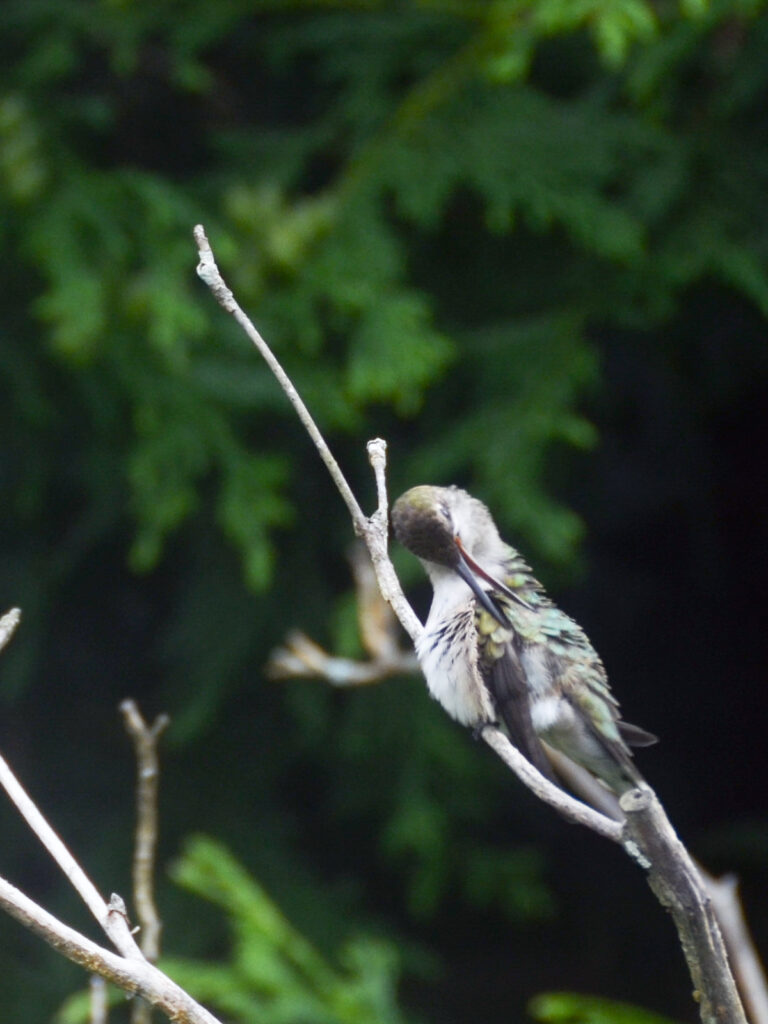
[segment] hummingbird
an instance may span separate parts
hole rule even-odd
[[[652,745],[657,737],[621,719],[617,701],[611,693],[603,663],[581,627],[552,602],[518,551],[503,541],[487,507],[460,488],[424,485],[411,488],[394,503],[391,515],[396,538],[421,561],[433,587],[433,598],[423,634],[415,648],[430,692],[453,718],[478,732],[486,725],[503,723],[513,744],[549,779],[558,783],[542,745],[542,740],[588,770],[618,795],[643,782],[629,748]]]

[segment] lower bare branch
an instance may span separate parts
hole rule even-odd
[[[404,650],[400,643],[401,631],[391,607],[383,598],[367,548],[362,542],[356,541],[349,554],[355,584],[359,631],[362,644],[369,656],[367,661],[331,655],[300,630],[292,630],[286,637],[283,645],[272,652],[266,667],[268,677],[275,679],[306,678],[321,678],[337,688],[375,684],[394,675],[412,674],[418,671],[418,662],[412,649]]]
[[[183,990],[153,965],[144,959],[123,957],[98,945],[54,917],[5,880],[0,877],[0,907],[31,931],[69,959],[93,974],[99,975],[127,992],[141,996],[164,1013],[171,1020],[180,1024],[222,1024],[211,1013],[197,1003]]]
[[[748,929],[738,892],[738,880],[732,873],[717,879],[698,867],[705,883],[723,936],[738,985],[751,1024],[768,1024],[768,986],[763,968]]]
[[[0,783],[29,826],[59,866],[83,900],[99,924],[118,950],[126,957],[143,959],[143,955],[132,935],[127,920],[121,915],[114,913],[62,841],[43,816],[15,776],[4,758],[0,757]]]
[[[645,785],[625,793],[619,802],[626,816],[624,845],[633,844],[646,862],[649,885],[661,903],[672,915],[693,982],[703,1024],[746,1024],[746,1017],[729,967],[727,954],[714,912],[700,874],[671,825],[660,803],[651,789]]]
[[[283,645],[272,652],[266,667],[266,673],[271,679],[320,678],[337,688],[346,688],[374,684],[394,675],[413,674],[418,668],[415,656],[403,651],[401,656],[364,661],[331,655],[301,631],[293,630],[286,637]]]

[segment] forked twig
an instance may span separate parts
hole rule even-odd
[[[161,924],[154,898],[154,879],[155,855],[158,833],[158,809],[157,804],[159,764],[157,750],[157,741],[170,722],[168,715],[159,715],[150,727],[144,720],[134,700],[125,700],[118,706],[124,718],[125,727],[133,742],[136,756],[137,778],[137,821],[132,874],[135,906],[140,930],[140,944],[142,951],[150,962],[155,962],[159,955]]]
[[[97,973],[128,993],[140,994],[178,1024],[222,1024],[212,1014],[193,1000],[188,994],[154,966],[144,959],[127,959],[99,945],[57,919],[5,880],[0,877],[0,906],[19,922],[69,959],[92,973]]]
[[[104,948],[58,919],[0,876],[0,907],[70,960],[129,993],[138,995],[149,1004],[158,1008],[177,1024],[222,1024],[216,1018],[162,972],[147,960],[133,937],[123,900],[115,894],[106,902],[23,788],[5,760],[0,756],[0,783],[27,823],[75,888],[119,953]],[[91,984],[91,1016],[94,1024],[105,1018],[103,985]],[[0,645],[8,639],[19,620],[18,609],[0,618]]]
[[[137,816],[132,872],[134,902],[140,929],[139,940],[142,951],[151,963],[156,963],[160,952],[160,937],[162,926],[154,898],[155,853],[158,835],[158,790],[159,762],[157,746],[159,738],[170,722],[169,716],[160,714],[151,725],[147,725],[134,701],[129,699],[120,704],[119,709],[123,715],[126,729],[133,742],[136,756],[137,778],[136,800]],[[136,999],[131,1012],[132,1024],[148,1024],[151,1020],[151,1007],[144,999]]]
[[[308,433],[350,513],[355,533],[364,540],[369,550],[382,594],[392,607],[404,627],[414,641],[421,634],[421,624],[405,598],[396,575],[387,555],[388,511],[386,484],[386,442],[379,438],[368,442],[367,449],[377,486],[378,508],[369,519],[365,516],[338,464],[303,401],[279,362],[256,328],[237,302],[221,276],[203,227],[199,224],[193,231],[198,248],[199,258],[197,272],[224,310],[232,315],[243,329],[271,369]]]
[[[107,904],[63,842],[48,823],[19,782],[4,758],[0,755],[0,783],[30,828],[65,874],[101,927],[122,955],[128,958],[143,959],[142,953],[134,939],[125,916],[116,911],[113,903]]]

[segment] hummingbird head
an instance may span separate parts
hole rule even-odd
[[[409,489],[394,504],[391,515],[394,532],[400,543],[425,562],[430,575],[434,579],[436,572],[430,565],[451,569],[466,582],[480,603],[498,619],[503,620],[503,616],[488,595],[480,580],[497,585],[482,563],[495,570],[506,550],[486,506],[459,488],[422,485]]]
[[[459,488],[422,485],[409,489],[394,504],[391,515],[395,535],[402,544],[421,559],[451,568],[455,568],[462,551],[476,558],[492,558],[502,543],[495,525],[485,505]]]
[[[391,515],[394,532],[400,543],[421,559],[453,569],[460,556],[455,543],[456,531],[453,524],[451,494],[451,489],[425,485],[412,488],[399,497],[393,506]]]

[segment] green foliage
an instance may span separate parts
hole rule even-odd
[[[174,979],[198,999],[213,1006],[230,1020],[274,1022],[278,1024],[301,1021],[323,1024],[396,1024],[404,1019],[396,1006],[395,991],[398,973],[398,957],[391,944],[364,935],[347,942],[339,955],[340,969],[331,965],[291,924],[262,888],[219,842],[203,837],[191,839],[172,873],[178,883],[226,911],[233,934],[233,955],[218,967],[210,962],[167,960],[162,965]]]
[[[643,0],[458,3],[404,16],[386,3],[321,13],[298,4],[256,5],[249,16],[234,4],[213,15],[193,3],[169,20],[99,3],[99,32],[73,0],[50,27],[21,14],[10,23],[9,45],[31,44],[11,68],[0,105],[6,214],[21,233],[23,258],[37,282],[27,300],[44,332],[35,362],[57,364],[77,391],[90,379],[109,389],[126,429],[113,436],[112,455],[135,521],[134,567],[146,572],[158,564],[167,538],[200,512],[203,492],[242,557],[247,580],[257,589],[269,585],[273,528],[290,518],[288,463],[279,455],[250,464],[251,442],[283,413],[251,351],[233,336],[191,277],[189,229],[203,213],[221,260],[243,302],[294,372],[323,427],[356,434],[374,433],[376,407],[386,405],[406,419],[424,410],[424,395],[450,372],[468,376],[474,398],[457,411],[450,463],[429,458],[436,438],[426,428],[412,452],[409,478],[437,472],[445,479],[472,465],[476,486],[500,502],[508,521],[549,559],[572,559],[581,531],[540,482],[552,442],[583,446],[594,438],[576,409],[585,386],[595,383],[594,356],[584,323],[654,319],[692,281],[714,274],[768,311],[764,226],[755,215],[765,154],[758,148],[736,165],[726,160],[728,123],[699,134],[683,83],[688,64],[708,61],[708,36],[728,17],[756,16],[735,4],[696,4],[658,14]],[[508,296],[468,325],[433,294],[440,262],[416,271],[414,246],[389,211],[427,233],[446,229],[467,192],[478,197],[488,230],[508,237],[523,225],[536,239],[566,233],[558,257],[560,272],[545,281],[524,248],[500,257],[497,273],[510,279]],[[226,116],[209,128],[202,102],[213,102],[223,74],[214,51],[235,37],[237,23],[271,72],[270,89],[293,88],[293,117],[274,111],[266,129]],[[158,119],[184,113],[183,154],[162,156],[157,138],[140,137],[133,152],[127,126],[143,114],[143,65],[160,52],[165,65],[151,64]],[[536,70],[537,49],[557,37],[577,38],[586,27],[607,64],[627,67],[624,79],[597,74],[581,52],[563,49],[559,62],[579,85],[565,93]],[[535,365],[571,383],[539,395],[538,424],[509,387],[525,356],[517,336],[536,320]],[[743,79],[735,94],[748,103],[762,77],[755,63],[725,67],[712,53],[713,74]],[[478,402],[492,355],[498,394],[509,401]],[[756,193],[748,218],[734,220],[735,200],[746,188]],[[99,86],[85,87],[95,59],[110,70]],[[722,104],[720,89],[699,95],[697,109]],[[140,166],[147,163],[169,160],[173,177]],[[681,116],[662,118],[675,89]],[[626,301],[605,303],[605,278]],[[245,80],[234,78],[245,105],[254,102]],[[93,493],[102,485],[85,471],[83,485]],[[459,230],[481,234],[483,225],[464,221]],[[473,302],[469,280],[456,304]],[[500,462],[499,437],[514,439]],[[500,495],[499,476],[517,482]],[[97,409],[85,411],[95,430]],[[276,11],[294,10],[287,24]]]
[[[382,856],[401,876],[410,915],[422,922],[434,920],[447,900],[457,900],[472,910],[502,914],[512,925],[539,923],[555,916],[556,898],[546,876],[547,866],[540,853],[527,844],[512,848],[496,845],[484,835],[483,825],[491,814],[494,785],[490,772],[479,785],[474,749],[456,741],[453,725],[439,719],[421,724],[417,732],[412,728],[398,741],[406,754],[388,792],[383,794],[378,819],[386,823],[381,830]],[[369,739],[377,718],[387,714],[380,701],[368,701],[372,708],[358,708],[355,723],[359,746],[364,746],[371,756],[385,762],[393,758],[392,746],[397,737],[381,736],[377,742]],[[420,702],[403,696],[395,697],[404,715],[417,722]],[[362,754],[350,750],[349,771]]]
[[[299,933],[258,883],[220,842],[201,836],[190,839],[171,873],[180,885],[225,911],[233,938],[233,952],[225,963],[164,958],[158,966],[197,1000],[209,1006],[227,1020],[271,1024],[398,1024],[405,1019],[396,1006],[395,993],[399,970],[398,955],[392,944],[363,935],[347,942],[339,955],[339,967],[334,966]],[[59,1024],[85,1024],[90,1018],[88,994],[81,993],[69,998],[55,1016]],[[110,997],[113,1004],[124,1001],[124,996],[115,990]]]
[[[572,551],[582,532],[578,518],[551,502],[544,487],[546,458],[554,442],[561,442],[576,448],[589,449],[596,440],[593,426],[575,410],[577,394],[596,383],[598,370],[594,353],[584,338],[577,316],[555,315],[507,321],[476,330],[468,340],[467,353],[456,371],[467,380],[474,375],[469,403],[476,407],[475,416],[448,423],[442,436],[427,446],[418,458],[425,464],[424,479],[457,479],[471,472],[481,479],[490,504],[516,523],[551,560],[563,559],[565,551]],[[496,467],[507,462],[515,466],[515,475],[498,474]],[[515,409],[514,428],[509,419],[510,407]],[[478,434],[484,442],[477,446]]]
[[[637,1007],[611,1000],[570,993],[550,993],[537,996],[529,1005],[529,1011],[532,1017],[543,1024],[675,1024],[670,1019]]]

